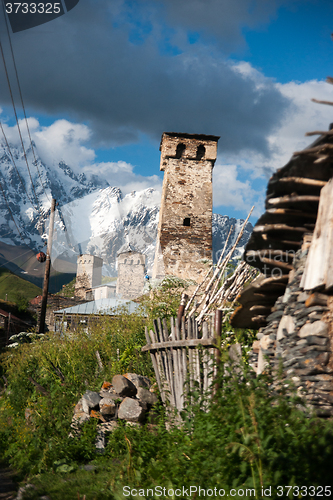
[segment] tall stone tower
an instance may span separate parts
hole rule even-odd
[[[133,299],[141,295],[142,295],[144,285],[145,267],[146,256],[138,252],[129,244],[125,244],[117,253],[118,258],[117,261],[118,273],[116,293],[120,295],[122,299]]]
[[[201,282],[206,271],[204,260],[212,260],[212,170],[217,156],[217,144],[219,137],[207,135],[169,133],[163,133],[160,148],[161,153],[160,170],[164,171],[163,187],[153,274],[153,278],[160,278],[166,275],[173,275],[185,279]]]
[[[98,257],[86,254],[82,254],[77,259],[77,273],[75,287],[75,296],[79,298],[86,299],[86,292],[92,288],[101,284],[102,278],[102,273],[103,259]]]

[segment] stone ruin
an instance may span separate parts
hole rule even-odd
[[[320,138],[303,151],[296,152],[287,165],[275,173],[268,182],[266,201],[266,211],[257,222],[245,249],[244,260],[261,271],[261,276],[242,291],[238,299],[240,305],[232,315],[231,324],[235,327],[259,329],[250,357],[250,363],[258,375],[270,369],[275,373],[275,386],[286,380],[293,381],[298,393],[313,409],[318,416],[333,416],[333,269],[332,265],[333,233],[332,229],[333,213],[333,166],[332,157],[333,135],[323,133]]]
[[[96,449],[101,452],[105,449],[107,435],[117,427],[119,421],[124,421],[132,425],[139,425],[146,421],[152,406],[157,403],[158,398],[154,391],[155,387],[151,385],[149,378],[133,373],[127,373],[124,375],[115,375],[112,380],[112,383],[105,381],[102,385],[101,390],[98,392],[87,390],[82,396],[75,407],[71,426],[74,431],[69,435],[72,437],[80,432],[80,426],[92,418],[98,419]]]

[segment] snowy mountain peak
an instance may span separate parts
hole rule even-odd
[[[104,262],[103,274],[116,275],[116,255],[124,244],[130,244],[137,250],[147,255],[148,272],[152,269],[156,240],[161,193],[153,188],[132,192],[124,195],[118,187],[112,187],[104,180],[95,175],[88,177],[83,173],[77,174],[63,161],[50,166],[42,162],[35,148],[36,163],[31,149],[27,149],[27,155],[32,181],[28,172],[23,151],[15,146],[11,148],[15,166],[5,145],[0,144],[0,158],[2,177],[1,181],[6,195],[6,201],[0,197],[0,240],[10,245],[22,245],[22,241],[11,218],[7,205],[7,202],[27,246],[36,251],[42,247],[47,236],[47,227],[46,220],[50,210],[51,198],[57,199],[57,209],[52,254],[51,258],[53,266],[59,272],[76,272],[76,262],[79,252],[93,254],[102,258]],[[235,230],[230,242],[230,246],[238,234],[242,221],[216,214],[213,217],[213,252],[214,262],[218,257],[218,252],[224,245],[230,226],[234,224]],[[249,222],[239,246],[240,253],[252,230],[252,226]]]

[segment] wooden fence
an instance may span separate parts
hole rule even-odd
[[[190,316],[187,320],[183,317],[180,325],[175,318],[170,318],[171,326],[171,333],[169,333],[166,319],[160,319],[154,320],[154,331],[146,329],[146,334],[147,345],[143,347],[141,351],[149,351],[152,361],[161,395],[162,401],[168,403],[179,411],[183,410],[186,396],[196,386],[203,394],[210,388],[215,376],[213,359],[216,343],[214,325],[214,321],[205,321],[199,327],[195,318]],[[199,350],[199,345],[204,348]]]

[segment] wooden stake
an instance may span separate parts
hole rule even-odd
[[[52,199],[51,206],[49,233],[47,249],[46,263],[45,270],[44,279],[42,300],[38,333],[44,333],[45,329],[45,320],[47,301],[49,283],[50,269],[51,265],[51,261],[50,257],[52,248],[53,232],[54,221],[56,201],[55,199]]]

